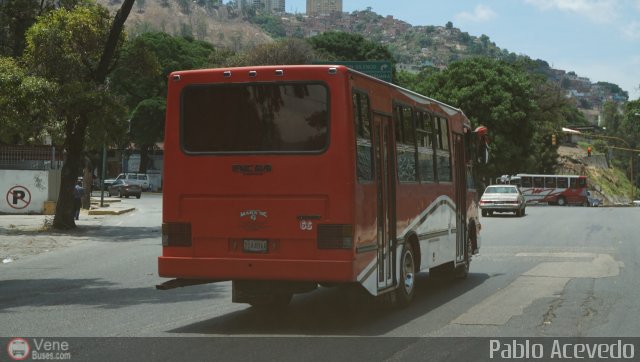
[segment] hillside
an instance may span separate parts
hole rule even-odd
[[[174,35],[187,36],[213,44],[217,47],[222,47],[238,51],[249,49],[258,44],[271,42],[274,40],[258,26],[242,19],[233,8],[226,6],[204,7],[196,5],[195,1],[180,2],[176,0],[137,0],[126,22],[127,30],[130,37],[148,31],[159,31]],[[97,2],[114,12],[120,8],[122,0],[97,0]]]
[[[174,35],[182,35],[209,42],[216,46],[238,51],[250,49],[256,45],[271,42],[276,37],[310,37],[326,31],[340,31],[356,33],[387,46],[395,57],[399,69],[414,72],[427,68],[445,69],[451,62],[475,56],[486,56],[513,61],[522,56],[500,48],[487,35],[473,36],[455,27],[450,22],[443,26],[415,26],[391,16],[382,16],[368,9],[351,13],[334,13],[330,16],[311,17],[300,14],[262,14],[251,11],[241,11],[229,5],[213,5],[214,1],[160,0],[137,0],[127,22],[127,30],[131,37],[146,31],[162,31]],[[537,67],[535,71],[541,73],[562,87],[591,123],[596,123],[604,101],[624,102],[628,100],[628,94],[616,85],[605,82],[593,83],[588,79],[568,70],[552,69],[545,60],[536,60]],[[120,6],[122,0],[96,0],[115,12]]]
[[[616,205],[626,205],[631,202],[630,193],[631,185],[626,176],[625,171],[610,167],[604,154],[594,153],[590,158],[584,149],[578,146],[560,146],[558,150],[559,160],[559,166],[557,170],[557,174],[568,174],[587,175],[589,187],[593,196],[602,200],[605,206]]]

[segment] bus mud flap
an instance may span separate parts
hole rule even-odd
[[[157,284],[156,287],[157,290],[167,290],[181,287],[197,285],[204,284],[220,282],[222,280],[208,280],[186,279],[172,279],[161,284]]]

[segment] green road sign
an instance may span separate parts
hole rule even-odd
[[[336,61],[332,62],[314,62],[314,64],[328,64],[343,65],[355,70],[377,78],[388,82],[392,82],[392,66],[391,62],[385,61]]]

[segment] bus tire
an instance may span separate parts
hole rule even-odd
[[[557,205],[560,206],[566,206],[566,199],[562,196],[557,199]]]
[[[472,251],[472,241],[470,236],[467,236],[467,247],[465,251],[464,263],[462,265],[458,265],[455,269],[454,274],[455,279],[466,279],[468,276],[470,268],[471,255]]]
[[[400,270],[401,274],[399,280],[400,284],[395,291],[395,306],[402,308],[407,307],[411,302],[415,294],[415,272],[416,268],[415,263],[415,257],[413,249],[411,245],[405,242],[400,260],[401,265]]]

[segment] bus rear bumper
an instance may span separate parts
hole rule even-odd
[[[158,262],[159,277],[170,278],[223,280],[279,280],[302,281],[331,282],[352,282],[356,280],[353,268],[353,263],[349,261],[298,260],[282,260],[248,259],[239,260],[233,259],[211,258],[169,257],[159,256]]]

